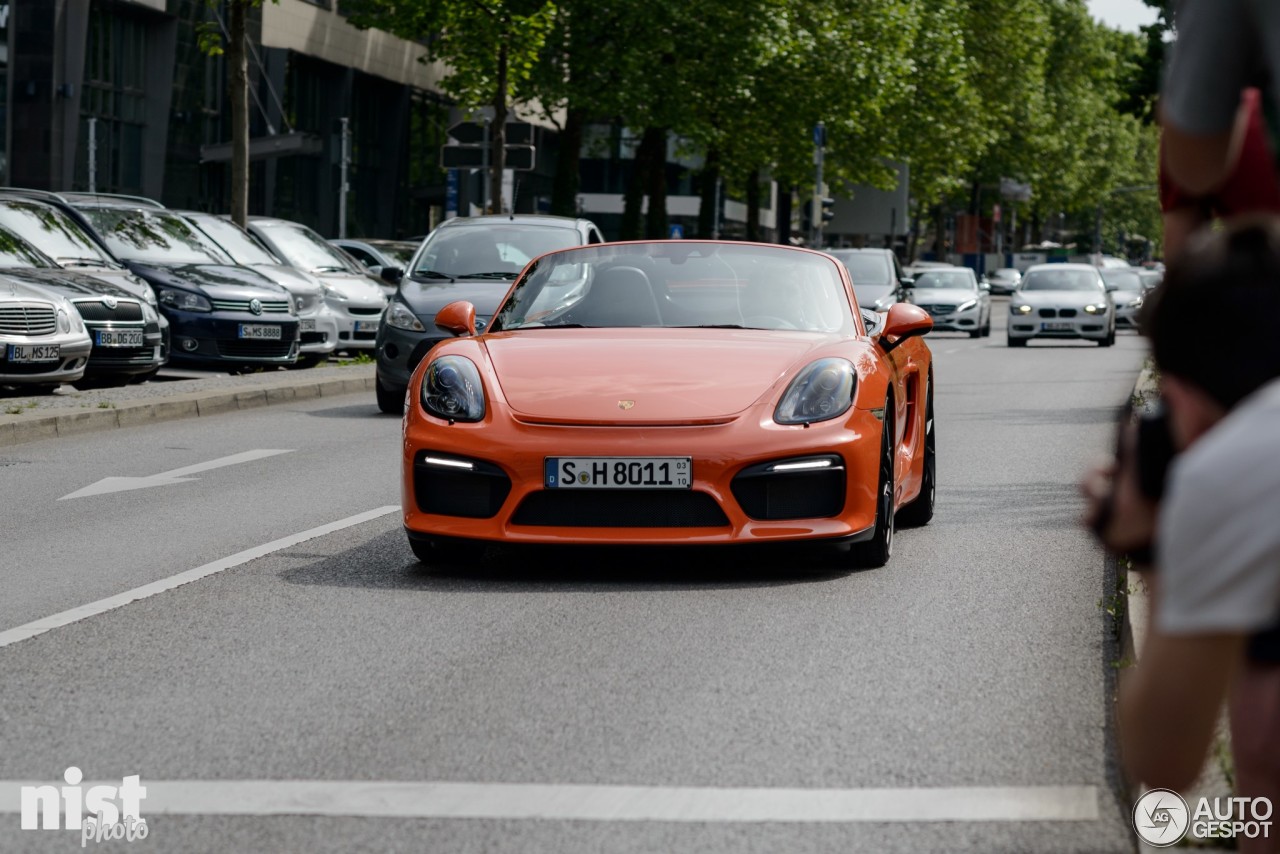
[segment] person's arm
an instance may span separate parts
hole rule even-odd
[[[1165,118],[1162,111],[1161,153],[1164,164],[1173,180],[1180,188],[1193,195],[1205,195],[1221,187],[1231,175],[1239,158],[1248,123],[1237,122],[1220,133],[1197,134],[1184,131],[1172,121]]]
[[[1152,787],[1185,790],[1199,776],[1212,740],[1218,716],[1237,666],[1242,659],[1245,637],[1238,634],[1168,635],[1155,628],[1154,618],[1138,665],[1122,674],[1119,703],[1119,733],[1124,768],[1129,779]]]

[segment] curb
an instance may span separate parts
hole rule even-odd
[[[373,391],[375,384],[374,374],[371,367],[365,376],[335,378],[308,382],[302,377],[257,385],[248,388],[211,390],[121,402],[108,409],[71,410],[43,415],[25,414],[0,416],[0,448],[41,440],[161,422],[208,416],[307,399]]]

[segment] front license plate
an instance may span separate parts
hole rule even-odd
[[[306,333],[307,332],[312,332],[316,331],[316,323],[315,319],[302,319],[299,321],[300,325],[300,332]]]
[[[243,339],[266,340],[280,340],[282,337],[282,327],[271,325],[239,324],[239,338]]]
[[[1070,323],[1058,322],[1043,322],[1041,326],[1042,331],[1070,331],[1074,329],[1074,325]]]
[[[95,343],[101,347],[142,347],[143,343],[143,330],[95,330]]]
[[[60,345],[7,345],[7,361],[14,363],[33,363],[57,361],[60,356]]]
[[[359,320],[355,322],[355,332],[376,332],[378,328],[379,322],[378,320]]]
[[[544,458],[544,480],[546,488],[578,488],[617,489],[621,488],[686,489],[691,487],[691,457],[640,458],[636,457],[573,457],[569,458]]]

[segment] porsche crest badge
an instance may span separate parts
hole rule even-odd
[[[635,400],[619,400],[617,404],[620,409],[626,411],[632,409],[635,405]]]

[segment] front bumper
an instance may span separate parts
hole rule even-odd
[[[331,301],[327,303],[336,323],[337,349],[374,349],[384,305],[362,305],[349,302]]]
[[[97,323],[86,321],[86,327],[93,342],[85,377],[124,376],[137,376],[153,372],[165,363],[167,355],[164,344],[164,338],[159,323]],[[143,340],[141,347],[126,347],[100,346],[99,331],[143,330]]]
[[[1139,317],[1141,306],[1133,307],[1123,306],[1117,306],[1115,310],[1117,326],[1136,329],[1139,325]]]
[[[0,385],[57,384],[74,382],[83,378],[92,344],[87,334],[81,333],[69,333],[53,336],[30,337],[21,335],[8,335],[0,337]],[[59,348],[58,358],[54,361],[44,362],[9,362],[10,345],[46,345],[57,344]]]
[[[297,360],[299,341],[299,323],[295,315],[275,314],[254,315],[247,312],[216,311],[211,313],[186,312],[162,305],[162,310],[170,323],[171,345],[170,357],[172,362],[236,364],[293,364]],[[244,339],[239,336],[241,324],[281,327],[280,339]]]
[[[960,312],[935,314],[930,312],[933,323],[933,331],[943,331],[972,332],[980,328],[981,310],[979,306]]]
[[[745,416],[727,424],[702,427],[591,427],[526,424],[492,411],[483,423],[450,425],[425,413],[416,400],[406,418],[402,466],[403,523],[410,535],[536,544],[660,544],[674,545],[856,540],[875,525],[881,423],[871,412],[854,409],[845,419],[804,427],[786,427]],[[566,456],[599,457],[689,457],[692,461],[691,489],[666,490],[545,488],[545,458]],[[799,484],[779,481],[775,496],[762,498],[758,482],[743,488],[754,467],[777,460],[828,456],[841,466],[839,495],[831,495],[832,482]],[[821,516],[758,519],[772,500],[774,508],[824,506]],[[472,463],[471,472],[423,460],[425,456]],[[827,490],[825,498],[813,498],[812,489]]]
[[[298,315],[299,327],[299,353],[303,355],[326,355],[333,352],[338,347],[339,333],[339,320],[326,305],[320,304],[315,311]]]
[[[1031,314],[1025,315],[1010,313],[1008,325],[1008,336],[1012,338],[1082,339],[1093,340],[1106,339],[1109,335],[1112,320],[1109,315],[1089,315],[1082,312],[1070,317],[1062,317],[1055,312],[1054,316],[1045,317],[1034,310]]]

